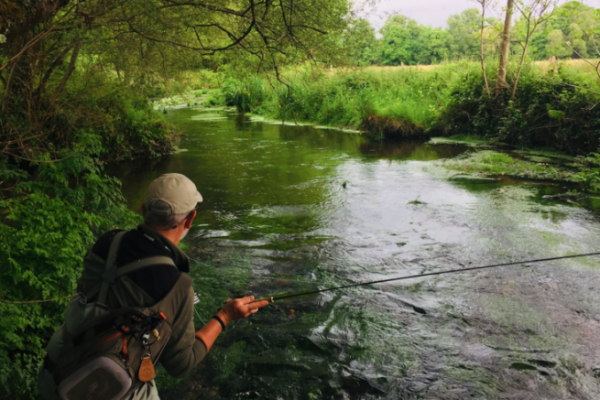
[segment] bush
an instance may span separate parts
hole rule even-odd
[[[81,132],[70,155],[64,152],[65,160],[53,163],[32,163],[36,174],[31,174],[13,165],[5,158],[0,159],[0,181],[16,182],[11,197],[0,199],[0,269],[0,314],[2,318],[0,322],[0,384],[14,399],[33,399],[37,391],[37,370],[45,353],[44,349],[50,337],[63,321],[63,314],[81,271],[83,257],[97,235],[104,230],[133,226],[139,219],[126,209],[120,190],[120,182],[103,174],[102,161],[86,153],[100,154],[102,141],[98,135]],[[36,301],[59,298],[55,301],[39,302]],[[42,161],[50,161],[46,155]]]
[[[488,97],[483,91],[483,79],[476,75],[468,77],[464,85],[456,86],[453,90],[449,104],[443,111],[436,125],[443,134],[451,135],[457,132],[484,137],[519,147],[551,147],[575,155],[584,155],[597,150],[600,143],[600,109],[594,106],[600,101],[600,93],[593,93],[598,91],[598,83],[585,72],[579,72],[566,68],[561,68],[559,73],[546,73],[534,67],[525,70],[514,101],[510,101],[510,94],[507,90],[499,97]]]

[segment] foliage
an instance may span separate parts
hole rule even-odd
[[[591,191],[596,192],[600,191],[600,154],[596,153],[592,153],[586,157],[579,158],[577,162],[579,171],[575,176],[584,186],[585,189]]]
[[[516,97],[512,102],[508,93],[503,93],[500,98],[490,98],[484,95],[482,78],[477,73],[467,77],[465,84],[455,88],[446,107],[441,114],[436,126],[447,135],[459,132],[488,138],[513,145],[527,147],[550,147],[575,155],[584,155],[596,150],[600,144],[600,111],[593,107],[600,99],[597,79],[587,70],[579,71],[566,65],[560,65],[557,72],[551,71],[547,73],[535,66],[529,66],[525,69]]]
[[[460,14],[450,16],[447,22],[449,38],[448,43],[451,54],[455,57],[475,58],[479,55],[478,36],[477,34],[480,30],[480,24],[481,14],[478,9],[472,8],[464,11]]]
[[[415,21],[401,15],[395,15],[387,20],[384,26],[381,30],[382,37],[382,65],[397,65],[404,64],[408,65],[425,64],[435,64],[447,59],[449,54],[446,42],[449,34],[444,30],[425,26],[419,24]]]
[[[475,59],[479,57],[479,40],[483,34],[486,58],[495,59],[499,56],[502,22],[494,18],[485,18],[483,33],[481,30],[481,13],[478,9],[472,8],[449,17],[445,28],[434,28],[422,25],[404,15],[393,15],[388,18],[379,33],[382,38],[374,40],[372,29],[359,19],[348,29],[348,36],[365,38],[353,41],[351,56],[356,65],[372,65],[381,63],[385,65],[422,65],[437,64],[444,60]],[[535,60],[543,60],[554,56],[560,59],[571,58],[594,57],[598,55],[600,26],[600,11],[579,1],[571,1],[559,6],[550,16],[550,9],[545,11],[544,16],[548,16],[548,20],[541,20],[540,27],[532,34],[527,56]],[[521,54],[528,25],[526,15],[532,4],[539,9],[539,0],[531,2],[522,2],[518,8],[523,11],[513,25],[514,38],[511,48],[511,54]]]
[[[8,302],[0,301],[0,338],[0,382],[11,398],[22,399],[32,398],[37,391],[36,371],[45,353],[44,349],[51,335],[62,322],[63,312],[75,287],[84,255],[98,233],[104,230],[134,225],[136,217],[125,208],[117,179],[104,176],[101,162],[87,153],[101,153],[102,139],[97,135],[83,132],[78,135],[74,153],[64,153],[65,159],[59,162],[50,162],[48,155],[41,156],[34,176],[13,164],[5,157],[0,158],[0,180],[13,187],[11,197],[0,199],[0,266],[0,297]],[[10,302],[27,302],[55,298],[63,299],[39,303],[14,304]]]
[[[555,69],[546,70],[543,66],[526,65],[515,100],[510,101],[510,93],[504,93],[498,98],[491,98],[485,95],[481,70],[476,63],[463,62],[458,64],[447,64],[431,69],[408,68],[387,70],[382,68],[338,69],[332,75],[329,70],[309,67],[289,69],[283,72],[289,86],[278,84],[273,89],[266,78],[253,77],[243,80],[231,80],[222,89],[228,106],[236,106],[239,110],[291,122],[307,122],[366,130],[376,136],[382,134],[386,137],[412,137],[435,134],[452,135],[458,132],[522,147],[550,147],[575,155],[596,151],[600,142],[600,110],[593,106],[600,101],[597,78],[591,73],[591,69],[561,64]]]
[[[2,85],[0,96],[0,150],[10,157],[28,158],[31,153],[48,153],[54,159],[56,154],[51,147],[61,140],[65,149],[73,139],[74,118],[86,122],[84,129],[98,131],[113,123],[104,119],[102,113],[84,114],[96,108],[102,110],[101,98],[116,95],[154,97],[185,91],[191,85],[170,81],[168,77],[192,69],[215,69],[224,64],[235,68],[252,66],[256,69],[277,70],[281,64],[310,60],[331,62],[339,58],[337,43],[351,16],[347,0],[290,0],[259,2],[249,0],[225,5],[216,0],[206,0],[182,3],[158,0],[151,4],[141,1],[97,1],[77,2],[69,0],[21,2],[10,0],[1,5],[0,32],[4,41],[0,45],[0,81]],[[141,145],[154,151],[161,126],[143,126],[140,113],[124,110],[126,126],[135,127],[134,136],[146,136],[142,130],[152,131],[149,138],[139,137]],[[214,87],[214,82],[203,82],[196,89]],[[134,105],[133,110],[144,108]]]
[[[390,132],[390,135],[405,133],[406,128],[413,134],[419,134],[431,127],[436,120],[440,111],[449,98],[452,88],[460,84],[465,72],[477,72],[477,65],[468,63],[451,64],[428,71],[413,69],[383,70],[379,69],[339,69],[333,75],[326,70],[307,66],[299,69],[289,69],[284,72],[284,77],[289,79],[289,86],[279,84],[272,87],[267,80],[255,77],[243,81],[232,80],[222,88],[228,106],[235,106],[242,111],[247,111],[290,122],[307,121],[333,126],[368,129],[368,121],[377,122],[371,117],[376,116],[395,121],[392,125],[397,127],[398,132]]]
[[[349,51],[348,57],[350,58],[352,64],[358,66],[366,66],[380,63],[381,53],[381,42],[377,39],[375,30],[371,25],[369,21],[360,18],[353,21],[344,34],[344,45]]]

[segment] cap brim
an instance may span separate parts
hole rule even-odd
[[[203,202],[203,198],[201,194],[197,191],[196,194],[196,201],[199,203]]]

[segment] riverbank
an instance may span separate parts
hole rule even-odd
[[[596,172],[600,165],[600,161],[594,157],[576,157],[548,147],[534,149],[514,146],[500,142],[495,138],[465,134],[429,138],[429,144],[449,144],[469,147],[473,149],[463,156],[442,162],[444,168],[457,173],[458,179],[489,179],[510,178],[566,182],[574,185],[571,189],[583,191],[597,191],[600,187],[600,178]],[[319,125],[319,122],[328,122],[315,118],[309,121],[298,118],[294,120],[279,119],[281,114],[268,114],[264,106],[266,100],[258,97],[252,101],[252,93],[257,93],[258,89],[249,87],[236,94],[231,93],[231,78],[227,87],[220,89],[205,90],[200,93],[185,93],[153,102],[154,108],[168,114],[170,109],[187,108],[196,108],[215,111],[236,109],[241,112],[239,107],[231,107],[237,103],[225,100],[238,99],[247,111],[247,117],[256,122],[302,126],[312,126],[317,128],[338,129],[346,132],[364,134],[371,138],[386,139],[386,134],[375,135],[371,132],[351,126],[343,126]],[[429,135],[434,134],[434,120],[428,133],[413,123],[413,129],[421,129],[421,133],[411,134],[405,131],[402,139],[415,140],[427,140]],[[387,119],[381,116],[374,116],[367,123],[391,126],[399,117]],[[210,112],[205,115],[193,117],[207,122],[222,118]],[[228,106],[214,107],[214,104],[228,104]],[[368,68],[379,73],[380,69]],[[249,107],[254,102],[258,107]],[[249,96],[246,100],[242,96]]]
[[[573,155],[584,156],[596,151],[600,142],[600,108],[594,107],[600,100],[599,81],[592,68],[583,63],[541,63],[525,66],[515,100],[511,101],[508,91],[498,98],[487,95],[479,63],[463,62],[456,64],[447,64],[428,69],[408,68],[383,69],[379,68],[328,69],[301,67],[284,71],[282,84],[271,78],[253,77],[242,79],[229,78],[222,86],[222,104],[236,107],[242,112],[248,112],[283,121],[306,122],[362,130],[375,138],[396,139],[412,139],[467,134],[492,142],[500,142],[516,147],[548,147]],[[489,67],[488,76],[494,76],[494,69]]]

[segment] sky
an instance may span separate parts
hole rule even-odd
[[[453,14],[457,14],[469,8],[475,8],[479,5],[473,0],[380,0],[376,2],[376,10],[369,12],[367,17],[376,30],[380,29],[390,13],[394,14],[399,13],[414,19],[421,24],[436,27],[444,27],[449,16]],[[584,3],[594,7],[600,7],[600,0],[585,0]],[[501,10],[499,6],[495,12],[497,16]],[[501,3],[507,3],[503,0],[500,0]]]

